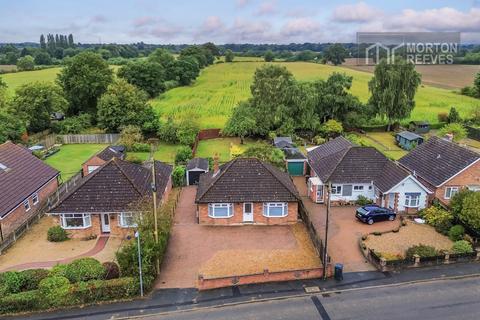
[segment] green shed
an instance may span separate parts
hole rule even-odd
[[[298,148],[284,148],[283,151],[285,155],[285,159],[288,173],[293,176],[302,176],[306,174],[307,158],[301,152]]]

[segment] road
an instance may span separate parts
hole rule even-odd
[[[247,303],[186,311],[152,315],[136,319],[165,320],[236,319],[240,320],[255,319],[267,320],[272,319],[293,319],[297,320],[308,319],[390,319],[420,319],[424,320],[435,319],[480,319],[480,277],[449,280],[440,280],[429,282],[339,291],[321,295],[315,295]]]

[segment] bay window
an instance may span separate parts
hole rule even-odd
[[[287,216],[288,212],[288,203],[265,203],[263,207],[263,211],[264,216],[269,217],[283,217]]]
[[[63,214],[60,216],[60,220],[62,228],[67,229],[79,229],[91,227],[91,215],[89,214]]]
[[[233,216],[233,204],[231,203],[213,203],[208,205],[208,213],[209,217],[214,218],[229,218]]]
[[[419,207],[420,199],[420,193],[406,193],[405,196],[405,207],[415,208]]]
[[[131,213],[123,213],[119,214],[119,224],[120,226],[125,228],[132,227],[137,227],[137,223],[136,223],[134,214],[130,212]]]

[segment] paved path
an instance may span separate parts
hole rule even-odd
[[[38,262],[34,262],[21,264],[12,266],[8,268],[1,270],[0,271],[1,272],[16,270],[18,271],[23,270],[29,269],[44,268],[49,268],[54,266],[58,264],[64,264],[69,263],[76,259],[93,256],[98,253],[104,249],[109,238],[109,235],[101,235],[98,239],[94,247],[88,251],[82,254],[72,257],[64,259],[58,260]]]

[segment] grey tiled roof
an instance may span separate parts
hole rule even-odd
[[[196,203],[231,202],[243,202],[247,201],[256,202],[279,201],[285,202],[298,201],[298,193],[290,177],[287,173],[283,172],[269,164],[254,158],[237,158],[221,166],[219,172],[216,174],[212,171],[201,175],[197,192]]]
[[[310,165],[322,181],[326,181],[333,171],[338,163],[340,162],[344,155],[353,145],[352,143],[341,136],[336,138],[323,144],[308,152],[307,155]]]
[[[431,137],[430,139],[417,147],[399,160],[400,164],[426,181],[435,186],[439,186],[464,169],[476,161],[480,158],[479,154],[448,141],[437,137]],[[480,176],[480,172],[477,174]]]
[[[396,134],[410,141],[418,139],[423,139],[423,137],[419,135],[409,131],[403,131]]]
[[[104,161],[108,161],[115,157],[119,158],[123,160],[125,156],[125,147],[121,146],[108,146],[97,154],[95,155]]]
[[[186,167],[187,170],[191,170],[197,168],[202,169],[206,171],[208,171],[209,167],[209,163],[207,159],[203,158],[194,158],[189,161]]]

